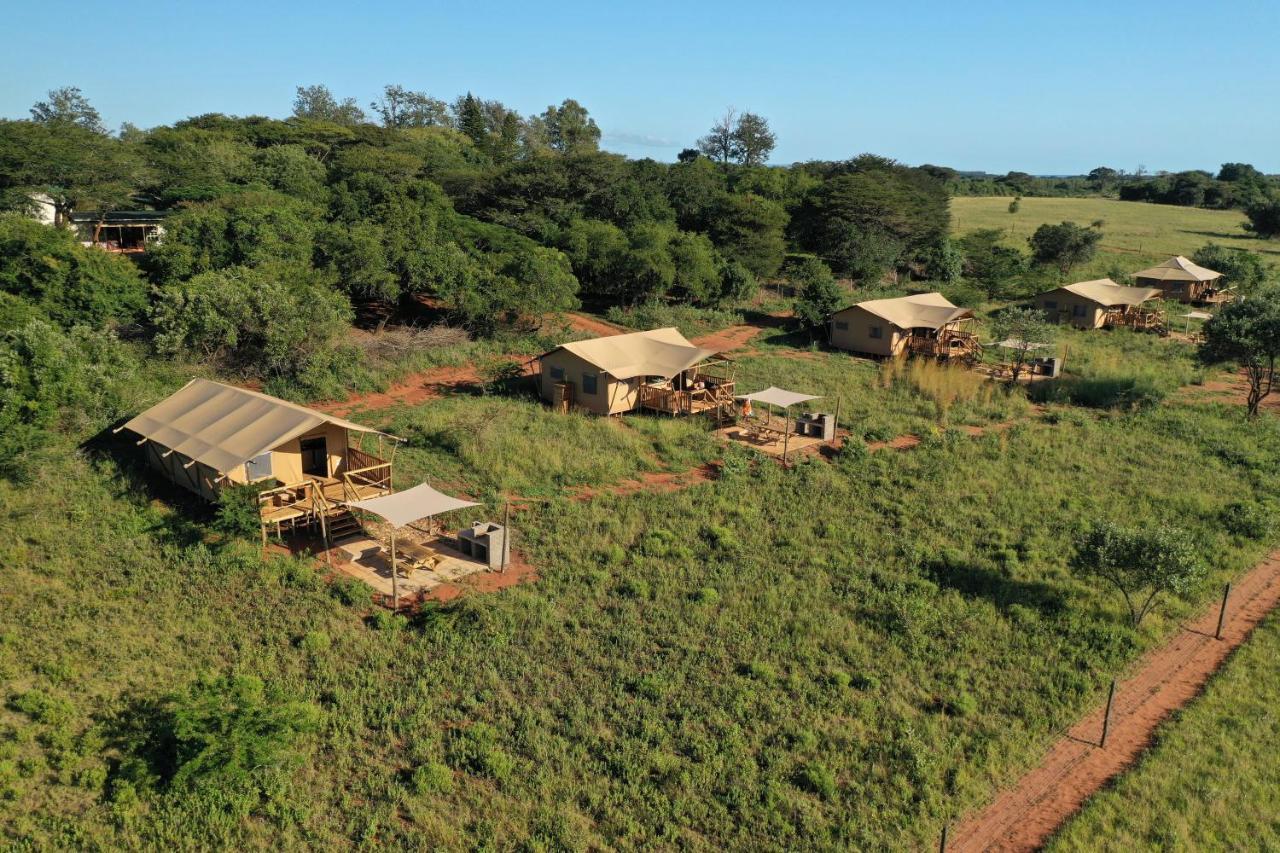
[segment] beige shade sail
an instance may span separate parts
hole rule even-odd
[[[783,408],[821,398],[818,396],[799,393],[771,386],[761,391],[739,396],[736,399],[765,403]]]
[[[452,511],[480,505],[475,502],[458,499],[439,492],[425,482],[410,489],[392,494],[349,503],[346,505],[370,512],[383,518],[394,527],[398,528],[422,519]]]
[[[1176,256],[1161,264],[1132,274],[1131,277],[1161,281],[1173,281],[1206,282],[1220,278],[1222,274],[1198,265],[1183,256]]]
[[[1159,290],[1151,288],[1122,286],[1107,278],[1064,285],[1061,289],[1095,302],[1105,307],[1136,306],[1161,295]]]
[[[901,329],[924,328],[936,330],[956,320],[974,316],[970,309],[958,307],[937,292],[933,292],[896,298],[870,300],[858,303],[851,307],[860,308],[882,318]]]
[[[326,423],[333,424],[354,431],[375,433],[379,431],[334,416],[323,414],[271,396],[205,379],[195,379],[164,400],[133,418],[122,427],[175,452],[225,474],[246,462]]]
[[[1207,320],[1212,319],[1213,315],[1205,312],[1196,311],[1192,311],[1182,315],[1184,318],[1202,320]]]
[[[717,354],[717,351],[698,347],[690,343],[676,328],[662,328],[646,331],[623,334],[567,343],[556,349],[570,352],[619,380],[652,376],[669,379]]]

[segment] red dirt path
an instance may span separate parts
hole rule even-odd
[[[1218,615],[1216,603],[1161,646],[1142,658],[1135,675],[1118,684],[1106,748],[1097,747],[1104,708],[1096,707],[1054,744],[1042,761],[984,809],[970,816],[949,836],[949,851],[1023,851],[1039,849],[1059,826],[1081,808],[1087,799],[1128,767],[1150,746],[1158,726],[1171,714],[1198,696],[1211,675],[1223,664],[1232,651],[1246,641],[1256,625],[1280,603],[1280,551],[1276,551],[1233,584],[1222,641],[1213,638]]]
[[[411,405],[441,396],[448,390],[478,383],[481,379],[476,364],[458,366],[437,368],[414,374],[391,386],[384,392],[374,392],[353,396],[344,401],[320,403],[313,406],[316,410],[341,416],[345,416],[357,410],[378,410],[400,404]],[[513,363],[524,363],[531,357],[519,355],[510,355],[502,357]]]
[[[752,325],[739,325],[729,327],[717,332],[693,338],[691,342],[700,347],[724,353],[740,349],[762,332],[764,327]]]

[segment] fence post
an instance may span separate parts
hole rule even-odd
[[[1105,747],[1108,735],[1112,712],[1113,703],[1116,689],[1116,681],[1113,679],[1110,684],[1102,728],[1102,732],[1099,747]]]
[[[1227,582],[1224,587],[1220,611],[1215,632],[1215,639],[1222,640],[1222,631],[1224,624],[1231,584]]]
[[[948,838],[949,824],[944,824],[942,828],[939,849],[939,853],[946,853]]]
[[[501,561],[501,573],[505,574],[508,566],[508,560],[511,543],[510,512],[510,503],[509,499],[505,503],[504,508],[503,539]]]

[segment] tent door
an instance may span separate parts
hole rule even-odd
[[[324,436],[301,439],[300,443],[302,471],[304,475],[323,477],[329,476],[328,463],[327,442]]]

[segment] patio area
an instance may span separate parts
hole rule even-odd
[[[786,441],[781,429],[769,431],[740,425],[732,425],[715,430],[715,435],[724,440],[739,443],[773,457],[782,458],[785,449],[789,458],[809,452],[817,452],[816,448],[832,443],[821,438],[804,436],[793,434]],[[840,430],[837,436],[843,436],[848,431]]]
[[[487,564],[466,557],[446,540],[436,539],[425,543],[425,547],[442,559],[431,569],[411,567],[401,558],[398,563],[400,569],[399,592],[402,599],[411,599],[464,577],[489,570]],[[387,546],[368,535],[359,535],[336,544],[334,551],[335,556],[343,555],[334,565],[340,571],[365,583],[382,595],[389,597],[393,595],[390,552]]]

